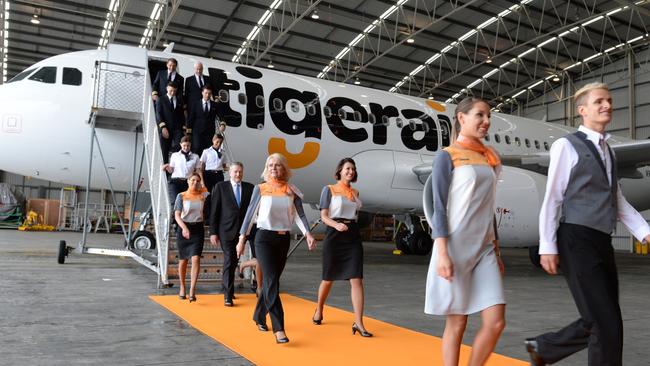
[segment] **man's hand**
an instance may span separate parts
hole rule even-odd
[[[216,246],[220,244],[220,240],[218,236],[219,235],[210,235],[210,240],[211,244]]]
[[[552,275],[556,275],[559,262],[559,255],[555,254],[542,254],[540,257],[540,262],[542,266],[546,272]]]
[[[163,127],[161,133],[162,131],[162,134],[163,138],[168,139],[169,137],[169,132],[167,128],[165,127]]]
[[[155,103],[158,99],[158,96],[154,94],[153,96],[152,94],[152,99]]]

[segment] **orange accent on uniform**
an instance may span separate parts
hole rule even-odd
[[[290,188],[288,183],[284,181],[281,181],[271,178],[270,177],[268,182],[262,183],[259,185],[260,189],[260,196],[287,196],[293,194]]]
[[[290,168],[295,169],[306,167],[317,159],[320,151],[320,144],[318,143],[309,141],[305,143],[301,152],[295,154],[288,152],[286,145],[286,140],[276,137],[269,139],[268,146],[268,154],[279,153],[286,157]]]
[[[499,157],[497,153],[491,148],[486,146],[479,141],[460,137],[454,144],[466,149],[479,153],[485,156],[489,165],[494,166],[492,167],[499,165],[501,162]]]
[[[199,190],[195,191],[188,189],[188,190],[181,193],[183,200],[194,200],[194,201],[198,200],[202,200],[204,199],[204,195],[203,194],[208,191],[206,187],[201,187]]]
[[[328,185],[329,189],[333,196],[338,195],[345,196],[349,200],[353,202],[358,195],[358,191],[340,181],[339,181],[334,185]]]
[[[461,166],[468,165],[490,165],[484,155],[480,153],[454,145],[452,145],[442,149],[449,153],[454,167],[457,168]]]

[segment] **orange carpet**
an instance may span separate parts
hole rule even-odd
[[[291,342],[283,345],[276,344],[272,332],[259,332],[251,318],[256,299],[254,295],[237,294],[234,308],[223,307],[223,295],[197,295],[198,301],[190,304],[187,300],[183,301],[176,296],[150,296],[151,299],[178,316],[200,331],[216,340],[256,365],[328,365],[437,365],[441,363],[440,349],[441,339],[366,317],[364,321],[367,329],[375,334],[373,338],[362,338],[358,334],[353,337],[351,333],[352,313],[331,307],[325,307],[323,325],[317,326],[310,323],[316,303],[286,294],[281,295],[284,307],[286,332]],[[493,353],[486,365],[499,366],[523,366],[529,363]],[[460,364],[466,364],[472,348],[468,346],[462,346]],[[271,326],[270,318],[267,323]]]

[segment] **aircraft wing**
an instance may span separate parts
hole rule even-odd
[[[642,140],[622,143],[610,146],[616,155],[617,162],[618,174],[620,178],[640,179],[643,175],[636,169],[640,167],[650,165],[650,141]],[[535,172],[540,174],[547,175],[550,157],[548,152],[522,155],[507,154],[501,155],[502,164],[513,167]],[[430,164],[421,164],[416,166],[412,169],[420,181],[424,183],[431,172],[432,168]]]

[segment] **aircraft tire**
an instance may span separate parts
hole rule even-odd
[[[60,264],[64,264],[65,260],[65,258],[67,255],[67,246],[65,241],[63,240],[62,239],[59,243],[59,247],[58,254],[57,262]]]
[[[133,236],[131,240],[131,244],[130,246],[132,250],[152,250],[156,248],[156,241],[155,236],[151,233],[147,231],[136,231]]]
[[[427,232],[423,231],[416,231],[409,237],[408,242],[409,249],[411,254],[420,255],[424,255],[429,254],[431,250],[433,245],[433,241]]]
[[[535,267],[542,268],[540,260],[539,250],[539,246],[530,246],[528,247],[529,253],[529,257],[531,262]]]

